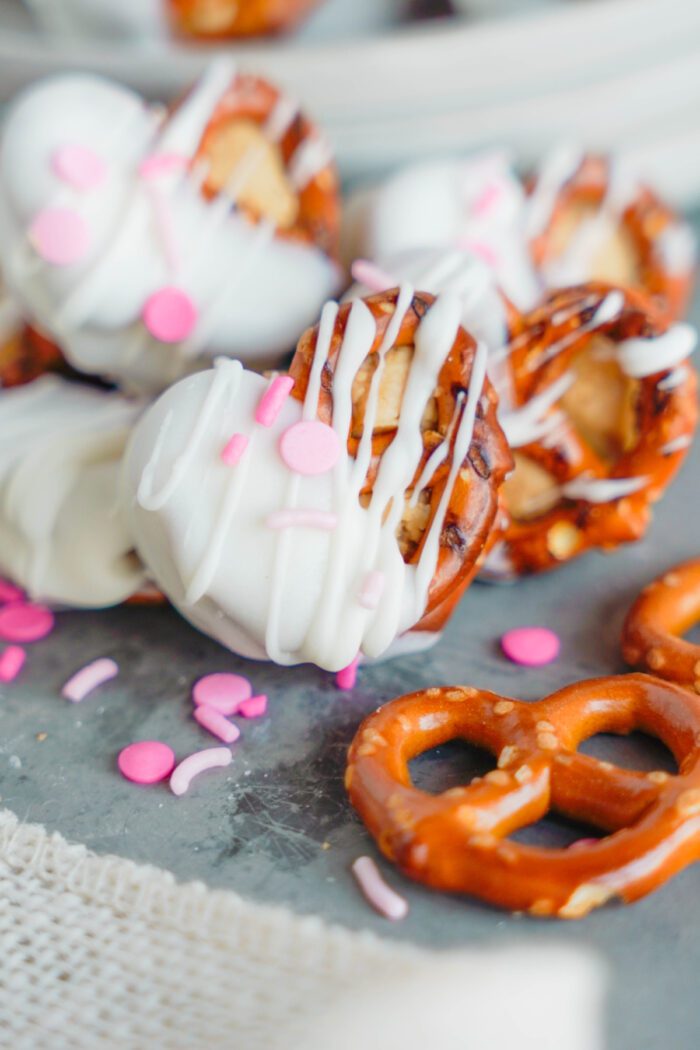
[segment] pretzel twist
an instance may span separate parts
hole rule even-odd
[[[10,387],[27,383],[50,371],[66,371],[67,367],[58,347],[37,331],[28,325],[20,324],[17,329],[0,348],[0,387]]]
[[[407,875],[434,888],[473,895],[495,905],[536,915],[578,918],[616,896],[629,903],[645,895],[700,856],[700,699],[680,688],[640,674],[577,682],[538,702],[525,703],[471,687],[433,688],[392,701],[363,722],[350,748],[345,782],[351,800],[384,854]],[[414,787],[407,764],[417,755],[456,738],[464,739],[498,756],[498,768],[466,785],[433,796]],[[580,742],[602,731],[625,735],[636,729],[657,737],[672,751],[679,768],[678,774],[632,772],[577,752]],[[544,849],[508,840],[511,833],[542,818],[550,810],[596,827],[609,834],[598,843],[576,849]]]
[[[171,18],[176,29],[183,33],[212,40],[275,34],[290,30],[306,16],[322,0],[230,0],[167,0]]]

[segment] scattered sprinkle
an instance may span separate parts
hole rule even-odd
[[[576,849],[584,849],[598,844],[599,840],[595,838],[588,837],[579,839],[571,843],[568,848],[572,850]]]
[[[172,152],[168,153],[152,153],[142,161],[139,169],[139,174],[142,179],[150,181],[186,168],[189,162],[187,157]]]
[[[143,321],[150,334],[161,343],[174,344],[187,338],[195,328],[198,317],[197,308],[187,293],[173,286],[167,286],[153,293],[148,299],[143,310]]]
[[[337,525],[337,515],[331,512],[312,509],[303,509],[291,509],[274,512],[267,517],[266,524],[270,529],[279,530],[296,527],[308,527],[328,531],[334,530]]]
[[[195,705],[205,705],[213,708],[223,715],[231,716],[237,712],[241,703],[252,697],[252,686],[248,679],[240,675],[229,673],[213,673],[203,677],[196,682],[192,691],[192,697]]]
[[[30,242],[40,257],[51,265],[62,267],[78,263],[88,254],[90,246],[90,238],[87,225],[83,217],[74,210],[66,208],[46,208],[35,216],[29,228],[28,235]]]
[[[73,702],[80,702],[96,689],[117,676],[119,672],[119,668],[116,662],[109,658],[100,658],[87,665],[73,675],[63,687],[61,694],[64,698]]]
[[[234,466],[240,461],[248,445],[248,438],[244,435],[240,433],[235,433],[229,440],[223,450],[221,456],[222,461],[228,466]]]
[[[395,278],[372,262],[364,259],[356,259],[351,266],[351,275],[356,282],[375,292],[380,292],[396,286],[397,282]]]
[[[107,173],[107,167],[104,160],[94,151],[88,147],[76,144],[66,144],[57,148],[52,155],[52,167],[55,174],[67,184],[76,190],[87,191],[97,188],[105,181]]]
[[[0,608],[0,639],[11,642],[20,643],[29,643],[41,640],[51,633],[54,627],[54,616],[50,609],[44,606],[28,602],[14,602]]]
[[[266,427],[272,426],[294,385],[294,380],[289,376],[276,376],[272,380],[260,401],[255,412],[255,419],[257,423]]]
[[[173,793],[177,796],[181,796],[186,793],[193,778],[203,772],[214,768],[228,766],[232,760],[232,755],[230,749],[223,747],[202,750],[187,757],[176,767],[170,778],[170,786]]]
[[[335,679],[335,685],[340,690],[349,691],[355,687],[357,679],[357,672],[360,658],[359,655],[346,667],[337,673]]]
[[[338,436],[331,426],[318,420],[307,420],[296,423],[285,430],[280,439],[280,453],[284,462],[289,469],[305,476],[314,476],[328,472],[336,463],[340,454],[341,445]]]
[[[215,708],[205,704],[195,705],[194,717],[200,726],[225,743],[232,744],[240,737],[240,731],[237,726],[232,723],[219,711]]]
[[[352,863],[352,871],[363,893],[368,901],[380,915],[393,921],[403,920],[408,912],[408,902],[392,889],[385,881],[373,859],[368,856],[361,856]]]
[[[551,630],[541,627],[520,627],[506,632],[501,639],[501,646],[504,653],[512,662],[525,666],[537,667],[548,664],[557,659],[560,651],[560,641],[558,636]]]
[[[123,748],[118,757],[118,767],[122,775],[127,779],[135,783],[144,785],[157,783],[167,778],[172,772],[175,766],[175,756],[173,750],[167,745],[159,741],[140,741]]]
[[[25,664],[26,658],[26,653],[21,647],[13,645],[6,648],[0,656],[0,682],[7,683],[14,681],[17,677]]]
[[[4,579],[0,578],[0,604],[12,602],[22,601],[25,596],[21,589]]]
[[[260,694],[243,701],[239,704],[237,713],[246,718],[258,718],[264,716],[267,710],[268,698],[266,694]]]

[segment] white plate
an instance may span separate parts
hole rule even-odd
[[[263,73],[297,95],[328,131],[347,177],[374,175],[400,162],[431,153],[461,153],[484,146],[507,146],[527,163],[560,138],[574,139],[586,145],[631,152],[652,170],[662,189],[682,205],[700,200],[700,8],[699,0],[570,0],[535,8],[528,2],[527,14],[490,21],[443,20],[415,25],[398,25],[406,0],[331,0],[294,39],[234,47],[246,67]],[[213,52],[211,48],[188,48],[166,41],[133,46],[123,42],[48,37],[39,33],[14,0],[0,0],[0,91],[5,97],[19,85],[54,69],[91,68],[130,83],[146,93],[169,99],[196,76]]]

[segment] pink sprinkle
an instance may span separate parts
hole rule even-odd
[[[38,213],[33,220],[28,232],[29,241],[43,260],[52,265],[59,266],[67,266],[77,263],[88,254],[90,246],[90,237],[87,225],[82,216],[73,210],[65,208],[46,208]]]
[[[504,653],[511,661],[520,665],[536,667],[551,663],[558,657],[560,649],[560,640],[554,632],[546,628],[538,627],[522,627],[513,629],[505,633],[501,639],[501,646]]]
[[[378,913],[389,920],[396,921],[404,919],[408,913],[408,903],[386,883],[373,859],[367,856],[361,856],[352,863],[352,871],[366,899]]]
[[[385,586],[385,575],[380,571],[375,570],[370,572],[365,576],[359,596],[359,602],[361,606],[372,611],[377,608],[381,599]]]
[[[86,191],[99,187],[105,180],[107,173],[107,167],[103,159],[90,148],[75,144],[67,144],[59,147],[52,156],[52,166],[55,174],[74,189]]]
[[[21,647],[12,645],[6,648],[0,656],[0,682],[7,683],[14,681],[17,677],[25,664],[26,658],[26,653]]]
[[[493,182],[486,186],[472,206],[472,210],[473,214],[478,215],[490,211],[501,197],[503,192],[502,186],[498,182]]]
[[[193,778],[203,772],[213,768],[228,766],[232,760],[232,755],[230,749],[223,747],[202,750],[187,757],[176,767],[170,778],[170,786],[173,793],[178,796],[183,795],[188,789]]]
[[[340,690],[349,691],[355,687],[357,679],[357,672],[360,658],[359,655],[346,667],[337,673],[335,679],[335,685]]]
[[[222,461],[228,466],[234,466],[239,462],[247,447],[248,443],[248,438],[244,435],[240,433],[234,433],[227,443],[221,454]]]
[[[246,718],[258,718],[264,716],[267,710],[268,699],[266,694],[260,694],[240,703],[237,713]]]
[[[275,512],[268,516],[266,523],[270,529],[279,530],[296,527],[309,527],[329,531],[335,529],[337,525],[337,517],[334,513],[311,509],[290,509]]]
[[[195,328],[198,318],[197,308],[185,292],[173,286],[169,286],[161,289],[150,296],[145,305],[143,312],[143,321],[151,335],[160,342],[171,344],[179,342],[187,338]]]
[[[280,442],[280,452],[283,460],[289,469],[306,476],[320,475],[330,470],[335,464],[340,454],[340,442],[338,436],[331,426],[317,420],[310,420],[297,423],[289,427],[282,435]]]
[[[0,607],[0,639],[11,642],[22,643],[29,643],[41,640],[51,633],[54,627],[54,616],[50,609],[44,606],[27,602],[18,602]]]
[[[119,672],[119,668],[116,662],[109,658],[100,658],[82,668],[68,680],[61,691],[61,695],[72,702],[79,702],[83,700],[92,692],[99,687],[117,676]]]
[[[467,237],[460,240],[457,246],[463,249],[469,251],[483,259],[489,266],[494,267],[498,264],[499,260],[498,256],[493,247],[485,242],[471,239]]]
[[[194,710],[194,718],[203,728],[225,743],[230,744],[236,741],[240,736],[240,730],[215,708],[207,705],[197,705]]]
[[[396,279],[369,260],[361,259],[356,259],[351,266],[351,275],[356,282],[368,288],[372,291],[380,292],[397,285]]]
[[[255,420],[259,424],[269,428],[274,423],[285,401],[289,395],[294,385],[294,379],[289,376],[277,376],[272,380],[260,401],[255,412]]]
[[[174,153],[154,153],[144,159],[139,168],[139,174],[142,179],[149,181],[186,168],[188,164],[188,160],[185,156]]]
[[[594,845],[598,844],[599,840],[595,838],[582,838],[577,840],[570,844],[569,849],[587,848]]]
[[[135,783],[144,785],[157,783],[167,778],[173,771],[175,764],[175,754],[169,746],[159,741],[141,741],[125,747],[118,756],[118,768],[125,778]]]
[[[241,703],[249,699],[252,695],[252,685],[245,677],[231,673],[214,673],[203,677],[195,683],[192,693],[193,700],[196,705],[203,705],[213,708],[223,715],[232,715],[237,712]]]
[[[24,599],[24,594],[22,590],[10,582],[0,578],[0,604],[4,603],[20,601]]]

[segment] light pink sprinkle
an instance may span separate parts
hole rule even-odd
[[[54,627],[54,616],[51,610],[42,605],[26,602],[16,602],[3,606],[0,610],[0,639],[10,642],[19,643],[29,643],[38,641],[50,634]]]
[[[26,653],[20,646],[8,646],[0,656],[0,682],[7,683],[14,681],[17,677],[25,664],[26,658]]]
[[[582,838],[577,840],[570,844],[569,849],[573,849],[586,848],[598,844],[599,840],[595,838]]]
[[[280,440],[280,455],[289,469],[305,476],[313,476],[325,473],[335,465],[340,454],[340,441],[335,431],[329,425],[317,420],[300,421],[286,429]]]
[[[335,685],[340,690],[349,691],[355,687],[357,679],[357,672],[360,658],[359,655],[346,667],[337,673],[335,679]]]
[[[373,570],[365,576],[359,595],[359,602],[361,606],[372,611],[377,608],[381,599],[385,586],[386,579],[384,572]]]
[[[170,153],[155,153],[148,156],[144,159],[139,168],[139,174],[142,179],[150,181],[186,168],[189,162],[187,157],[172,152]]]
[[[187,293],[173,286],[167,286],[152,294],[146,302],[143,312],[143,321],[151,335],[160,342],[171,344],[179,342],[187,338],[195,328],[198,317],[197,308]]]
[[[476,215],[480,215],[491,210],[501,197],[503,192],[502,186],[496,182],[492,182],[486,186],[472,206],[472,212]]]
[[[223,747],[202,750],[187,757],[176,767],[170,778],[170,786],[173,793],[178,796],[185,794],[194,778],[201,773],[210,769],[228,766],[232,760],[232,755],[230,749]]]
[[[272,426],[294,385],[294,379],[289,376],[278,376],[273,378],[258,404],[255,414],[255,419],[257,423],[266,427]]]
[[[248,439],[244,434],[238,433],[234,433],[227,443],[221,454],[222,461],[228,466],[235,466],[241,459],[248,445]]]
[[[370,260],[358,259],[351,264],[351,275],[356,282],[374,291],[379,292],[397,286],[397,280]]]
[[[0,604],[4,603],[21,601],[24,597],[23,591],[10,582],[0,578]]]
[[[243,676],[231,673],[214,673],[203,677],[196,682],[193,688],[192,695],[193,700],[196,705],[204,705],[214,708],[220,713],[227,716],[235,714],[238,710],[241,703],[249,699],[252,695],[252,687],[250,682]]]
[[[264,716],[267,710],[268,698],[264,693],[253,697],[240,703],[237,713],[246,718],[258,718]]]
[[[90,246],[90,237],[87,225],[83,217],[74,210],[66,208],[46,208],[35,216],[29,228],[28,235],[30,242],[43,260],[51,265],[62,267],[71,265],[80,261],[88,254]]]
[[[76,190],[87,191],[97,188],[104,182],[107,174],[107,167],[103,159],[94,151],[88,147],[76,144],[66,144],[57,148],[52,156],[52,166],[56,175],[66,183]]]
[[[173,771],[175,764],[175,754],[169,746],[159,741],[140,741],[125,747],[120,753],[117,760],[119,770],[125,778],[135,783],[145,785],[159,782],[167,778]]]
[[[311,509],[289,509],[272,513],[268,517],[266,523],[270,529],[279,530],[296,527],[307,527],[330,531],[337,527],[337,515],[333,513]]]
[[[63,687],[61,694],[64,698],[73,702],[79,702],[83,700],[92,692],[99,687],[117,676],[119,672],[119,668],[116,662],[109,658],[100,658],[87,665],[73,675]]]
[[[494,248],[486,242],[480,241],[468,237],[461,239],[458,243],[458,247],[471,252],[485,261],[489,266],[494,267],[498,264],[499,258]]]
[[[385,881],[373,859],[368,856],[361,856],[352,863],[352,871],[366,899],[378,913],[389,920],[396,921],[404,919],[409,910],[407,901],[392,889]]]
[[[210,733],[227,744],[235,742],[240,736],[240,730],[215,708],[207,705],[196,705],[194,711],[194,717],[198,724]]]
[[[504,653],[512,662],[525,666],[537,667],[551,663],[558,657],[560,649],[560,641],[558,636],[551,630],[541,627],[519,627],[506,632],[501,639],[501,646]]]

